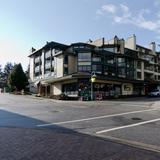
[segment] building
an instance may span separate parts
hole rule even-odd
[[[150,49],[136,44],[136,37],[137,36],[133,35],[126,40],[120,39],[116,36],[111,40],[106,40],[103,38],[93,41],[89,40],[88,42],[84,43],[75,43],[68,45],[63,44],[55,42],[49,42],[39,50],[32,49],[32,53],[29,55],[30,61],[30,91],[39,93],[42,96],[46,96],[59,95],[63,93],[71,97],[79,97],[87,94],[91,96],[91,86],[93,91],[94,98],[101,98],[105,99],[111,96],[140,95],[147,95],[148,92],[158,87],[159,87],[160,77],[160,57],[156,50],[156,46],[155,42],[150,43]],[[91,78],[93,72],[96,76],[96,81],[91,85]]]

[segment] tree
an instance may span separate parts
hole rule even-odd
[[[9,83],[11,87],[11,88],[15,88],[17,92],[18,91],[21,91],[22,89],[26,89],[25,88],[28,84],[28,80],[24,72],[20,63],[18,64],[16,64],[13,69],[10,75],[9,76]]]
[[[3,73],[1,65],[0,66],[0,88],[3,88],[4,86],[4,73]]]
[[[9,88],[8,79],[11,72],[12,71],[15,64],[14,65],[10,62],[7,62],[3,70],[4,78],[5,82],[5,86],[8,91]]]
[[[13,69],[14,65],[10,62],[7,62],[4,68],[4,73],[6,77],[7,80],[9,76],[9,75]]]

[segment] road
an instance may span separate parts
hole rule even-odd
[[[35,97],[33,96],[26,96],[6,94],[0,94],[0,159],[3,160],[37,159],[50,160],[50,159],[59,160],[101,160],[103,159],[110,160],[159,160],[160,158],[160,98],[135,98],[116,100],[87,102],[75,101],[60,101]]]

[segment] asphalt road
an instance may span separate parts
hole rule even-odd
[[[25,96],[4,94],[0,94],[0,160],[38,159],[49,160],[47,159],[62,160],[104,160],[102,159],[111,160],[160,160],[160,98],[132,98],[123,100],[109,101],[84,102],[76,101],[58,101],[49,99],[39,98],[32,96]]]

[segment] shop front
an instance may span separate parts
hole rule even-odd
[[[92,84],[93,89],[92,87],[93,93],[93,99],[95,100],[99,100],[106,99],[112,97],[119,97],[121,94],[121,83],[115,82],[104,81],[96,80],[97,81]],[[79,96],[82,97],[89,97],[88,99],[92,98],[91,97],[91,81],[88,79],[80,79],[78,85]]]

